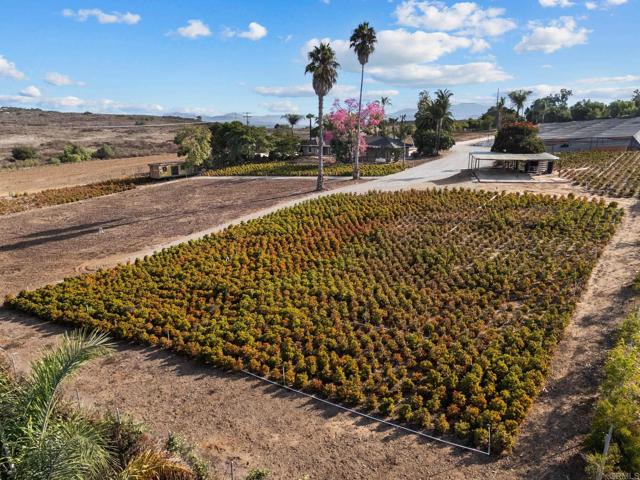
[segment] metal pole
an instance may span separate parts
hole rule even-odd
[[[235,473],[234,466],[234,462],[232,459],[230,463],[231,469],[231,480],[235,480]]]
[[[598,469],[596,476],[596,480],[602,480],[604,474],[604,470],[606,463],[607,456],[613,431],[613,425],[610,425],[609,430],[605,437],[602,462]]]

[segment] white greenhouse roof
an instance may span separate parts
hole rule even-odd
[[[540,136],[544,141],[594,138],[609,138],[613,139],[634,137],[640,140],[640,117],[628,118],[603,119],[584,121],[578,121],[555,123],[539,124]]]

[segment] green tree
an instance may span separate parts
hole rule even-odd
[[[619,118],[631,116],[635,114],[637,109],[636,104],[632,101],[619,100],[615,100],[609,104],[608,108],[610,116],[614,118]]]
[[[273,147],[273,139],[264,127],[258,127],[248,126],[238,121],[222,123],[216,123],[210,126],[211,136],[211,155],[217,167],[238,165],[253,161],[257,154],[266,153],[270,153]]]
[[[315,117],[315,115],[311,113],[307,113],[306,117],[309,121],[309,140],[312,140],[312,132],[313,128],[312,125],[312,121]]]
[[[438,154],[440,147],[440,141],[445,123],[447,124],[447,131],[453,123],[453,117],[451,111],[451,103],[450,99],[454,94],[448,90],[436,90],[436,97],[432,105],[432,113],[433,117],[436,122],[436,127],[437,139],[434,154]]]
[[[305,68],[305,73],[312,73],[312,84],[315,92],[318,98],[319,150],[318,174],[317,185],[317,190],[320,191],[324,189],[324,175],[323,152],[324,141],[323,136],[323,116],[324,98],[335,84],[337,80],[338,74],[337,70],[340,66],[336,59],[335,53],[328,43],[321,42],[319,46],[314,47],[308,54],[308,58],[309,62]]]
[[[363,22],[353,32],[350,38],[350,46],[356,54],[361,67],[361,73],[359,97],[358,110],[358,117],[355,153],[353,169],[353,179],[360,179],[359,155],[360,154],[358,146],[361,132],[361,118],[364,72],[365,65],[368,63],[370,55],[375,51],[375,47],[377,40],[375,29],[370,26],[368,22]]]
[[[516,108],[516,112],[519,118],[520,112],[524,110],[524,106],[527,100],[533,92],[530,90],[519,89],[519,90],[510,91],[508,95],[511,102]]]
[[[289,113],[290,114],[285,114],[281,117],[286,119],[290,125],[291,131],[292,136],[293,134],[295,125],[303,118],[301,115],[297,114]]]
[[[201,126],[190,126],[184,128],[177,133],[174,139],[174,143],[178,145],[178,156],[186,156],[185,165],[192,167],[200,167],[210,158],[211,152],[211,140],[212,136],[211,132],[208,128]]]
[[[574,104],[570,109],[572,120],[577,121],[590,120],[608,117],[609,113],[608,107],[603,103],[585,99]]]
[[[522,122],[520,123],[507,125],[498,131],[492,149],[493,152],[513,153],[543,153],[545,149],[543,141],[538,137],[538,127],[530,123]]]
[[[632,100],[635,104],[638,109],[640,109],[640,89],[636,89],[635,91],[634,89]]]

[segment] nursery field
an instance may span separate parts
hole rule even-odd
[[[283,161],[268,162],[252,163],[209,170],[204,173],[205,176],[316,176],[318,171],[317,165],[303,164],[299,164]],[[401,163],[395,163],[391,164],[361,164],[361,175],[364,177],[383,176],[399,172],[404,169]],[[325,166],[325,175],[332,176],[351,176],[354,168],[349,164],[333,164]]]
[[[227,369],[243,369],[440,434],[451,432],[474,445],[486,446],[490,424],[494,451],[509,449],[526,414],[542,384],[553,351],[600,254],[621,219],[622,211],[615,204],[538,195],[497,194],[463,189],[323,197],[167,250],[129,265],[82,276],[6,299],[8,306],[54,321],[98,327],[119,337],[166,347]]]
[[[133,189],[137,186],[154,182],[148,177],[133,177],[129,178],[111,180],[84,185],[45,190],[34,193],[28,193],[11,197],[5,198],[0,197],[0,215],[21,212],[37,208],[74,202],[87,199],[111,194]]]
[[[560,176],[573,180],[575,184],[582,186],[592,193],[614,197],[640,197],[640,152],[624,152],[607,151],[602,152],[591,152],[569,153],[561,155]]]

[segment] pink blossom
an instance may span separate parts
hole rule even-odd
[[[332,133],[331,140],[335,139],[353,145],[356,137],[358,124],[358,108],[359,104],[356,99],[346,99],[343,106],[338,99],[336,99],[327,118],[328,122],[328,132]],[[383,121],[385,114],[384,110],[378,102],[372,102],[362,107],[360,114],[361,133],[358,143],[358,147],[361,153],[366,152],[367,145],[365,139],[364,132],[379,125]]]

